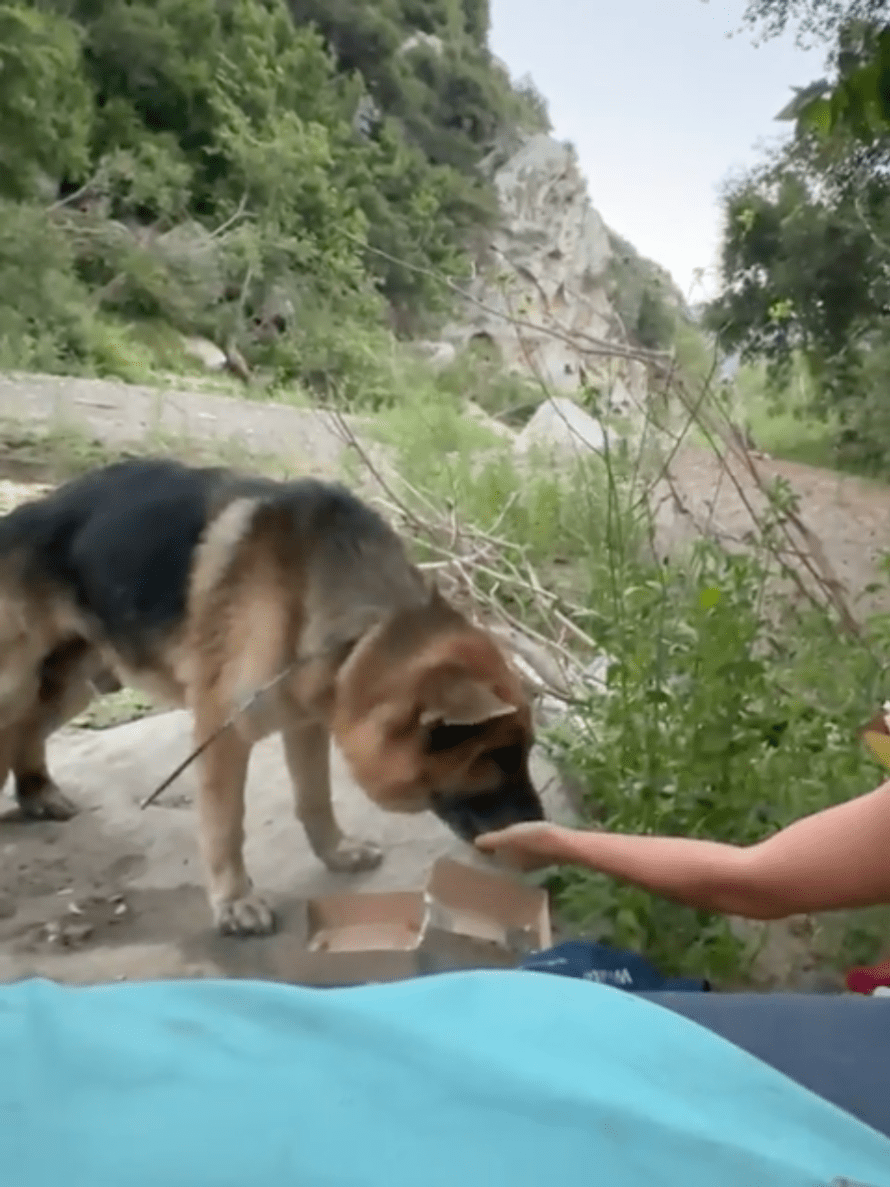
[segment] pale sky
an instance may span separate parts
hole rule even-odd
[[[689,300],[698,301],[713,293],[720,233],[719,188],[728,175],[758,160],[758,145],[789,135],[788,126],[773,119],[792,95],[791,84],[803,85],[822,76],[824,50],[805,52],[795,47],[792,36],[755,47],[747,30],[728,40],[727,33],[738,28],[745,0],[518,0],[492,0],[491,50],[506,63],[515,79],[528,72],[548,101],[556,138],[574,143],[596,208],[608,224],[646,256],[667,267]],[[705,288],[693,282],[695,269],[706,269]]]

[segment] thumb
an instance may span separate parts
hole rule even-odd
[[[508,829],[483,834],[477,837],[474,842],[475,846],[486,851],[496,849],[503,840],[505,832],[510,832]]]
[[[529,822],[511,825],[499,830],[483,834],[476,838],[475,844],[479,847],[488,850],[495,849],[505,846],[533,842],[540,832],[540,822]]]

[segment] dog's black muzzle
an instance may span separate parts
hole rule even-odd
[[[545,820],[543,807],[538,794],[529,781],[507,783],[493,791],[466,796],[433,794],[431,806],[433,811],[461,840],[471,844],[481,835],[517,824]]]

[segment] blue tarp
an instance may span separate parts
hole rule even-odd
[[[873,1187],[890,1187],[890,1141],[709,1031],[668,1010],[607,986],[521,972],[472,972],[342,990],[316,990],[244,981],[156,983],[74,988],[34,980],[0,988],[0,1181],[4,1187],[480,1187],[529,1187],[552,1182],[624,1187],[821,1187],[842,1175]]]
[[[521,967],[526,970],[577,978],[612,986],[630,992],[704,992],[710,990],[709,982],[700,978],[666,978],[648,959],[635,952],[588,940],[569,940],[548,949],[533,953],[522,962]]]

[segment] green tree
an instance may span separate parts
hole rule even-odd
[[[324,351],[307,342],[306,327],[328,316],[341,328],[352,321],[382,325],[387,303],[397,325],[410,330],[442,311],[450,294],[447,277],[465,274],[465,246],[478,227],[496,217],[496,196],[478,166],[504,131],[541,126],[547,108],[529,83],[517,89],[487,51],[488,4],[477,0],[376,0],[84,0],[0,1],[0,194],[26,200],[46,174],[46,207],[54,195],[53,232],[66,238],[66,264],[97,298],[101,312],[115,317],[163,319],[182,330],[239,338],[243,350],[268,359],[299,320],[302,350],[320,373]],[[299,357],[290,344],[286,368],[299,375]]]
[[[879,23],[886,12],[886,0],[749,0],[743,13],[743,24],[766,40],[780,35],[792,28],[801,44],[833,43],[842,29],[852,21]]]
[[[779,119],[796,120],[799,136],[815,131],[824,137],[839,129],[867,141],[886,134],[890,128],[890,31],[886,0],[749,0],[743,18],[746,25],[765,39],[780,35],[790,28],[795,30],[798,43],[806,45],[825,44],[830,47],[828,63],[834,77],[821,79],[805,87],[797,88],[795,97],[780,114]]]
[[[63,17],[21,4],[0,4],[0,191],[8,197],[25,198],[34,195],[43,174],[53,187],[64,178],[78,179],[86,168],[94,100],[82,69],[81,44],[76,26]]]
[[[708,324],[719,333],[723,346],[748,358],[766,358],[772,378],[783,381],[797,359],[810,371],[811,411],[838,426],[836,443],[841,459],[872,472],[890,473],[890,417],[884,410],[890,352],[890,128],[885,106],[890,97],[890,50],[890,32],[866,21],[882,8],[871,3],[804,2],[759,0],[748,7],[748,21],[770,37],[795,24],[800,37],[825,40],[834,77],[801,90],[779,117],[797,121],[795,138],[761,166],[727,187],[724,198],[724,235],[721,260],[722,292],[705,313]]]
[[[824,79],[800,90],[777,118],[795,121],[799,138],[813,132],[826,140],[836,134],[849,135],[862,143],[875,143],[890,134],[890,25],[879,27],[859,22],[844,27],[839,36],[840,49],[837,55],[836,75],[833,81]]]

